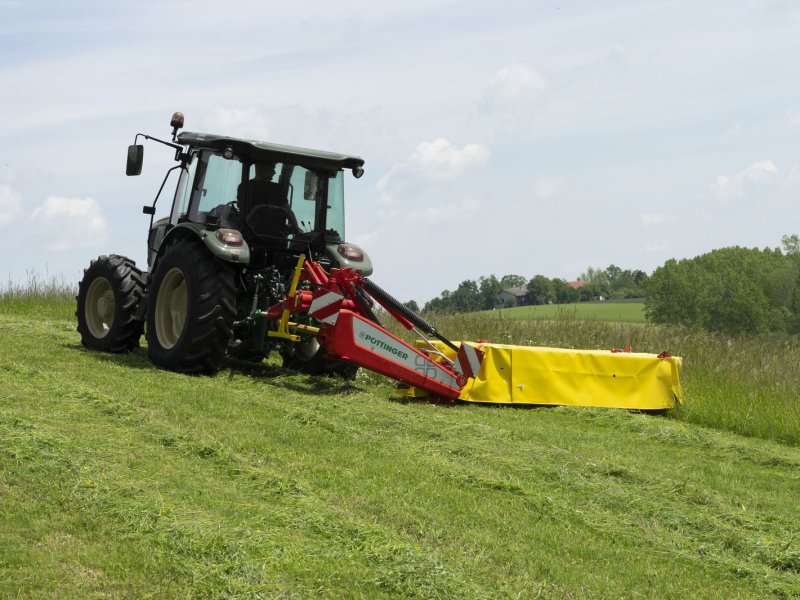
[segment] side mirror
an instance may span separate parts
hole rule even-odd
[[[304,188],[303,195],[304,199],[313,201],[316,200],[319,184],[317,175],[311,171],[307,171],[305,174]]]
[[[126,175],[131,176],[137,176],[141,174],[143,159],[143,145],[130,145],[128,148],[126,170]]]

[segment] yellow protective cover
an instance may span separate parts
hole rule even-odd
[[[564,405],[653,410],[674,408],[676,399],[683,403],[679,377],[683,359],[679,357],[659,358],[653,354],[616,352],[595,350],[577,350],[466,342],[485,352],[478,375],[469,381],[462,391],[460,400],[484,403],[543,405]],[[449,358],[454,358],[454,353],[448,349]]]

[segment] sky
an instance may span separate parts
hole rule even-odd
[[[140,207],[151,203],[173,159],[171,150],[148,143],[141,177],[124,176],[125,151],[137,132],[168,139],[171,113],[183,111],[187,130],[243,137],[359,155],[366,160],[364,177],[346,176],[346,238],[366,249],[376,267],[372,279],[397,298],[422,303],[468,279],[509,274],[575,279],[590,267],[653,270],[671,258],[690,258],[722,246],[780,247],[782,236],[800,231],[800,4],[791,0],[510,1],[430,0],[277,3],[261,0],[140,2],[0,0],[0,285],[53,278],[76,284],[90,260],[101,254],[125,254],[146,270],[146,237],[149,220]]]

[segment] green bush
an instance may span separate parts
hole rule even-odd
[[[730,247],[716,250],[691,259],[678,260],[672,259],[656,270],[646,284],[647,298],[645,312],[648,319],[655,323],[676,324],[732,334],[781,332],[796,333],[800,331],[800,263],[794,255],[785,255],[779,250]]]

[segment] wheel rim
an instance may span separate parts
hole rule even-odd
[[[172,348],[178,342],[184,329],[188,307],[186,280],[181,270],[173,267],[164,277],[160,285],[156,301],[155,314],[155,326],[157,338],[162,347],[166,349]]]
[[[96,338],[102,338],[106,336],[113,325],[116,305],[112,286],[108,279],[100,277],[92,281],[86,294],[84,315],[87,326],[91,334]]]

